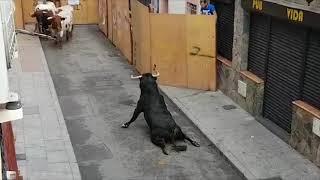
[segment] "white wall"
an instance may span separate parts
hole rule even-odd
[[[14,18],[14,6],[13,1],[2,1],[0,0],[0,104],[4,104],[8,102],[9,94],[9,86],[7,70],[7,61],[11,61],[13,57],[14,53],[12,50],[15,44],[15,43],[16,42],[11,40],[15,40],[15,28],[14,30],[15,25],[13,20]]]
[[[186,12],[186,0],[169,0],[168,5],[168,13],[171,14],[185,14]]]

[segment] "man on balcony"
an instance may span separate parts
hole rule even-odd
[[[215,11],[215,6],[211,4],[208,2],[210,0],[202,0],[200,1],[201,7],[201,14],[206,15],[214,15]]]

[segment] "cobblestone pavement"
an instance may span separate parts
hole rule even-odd
[[[229,163],[222,157],[209,140],[205,138],[181,112],[167,100],[168,106],[177,122],[187,134],[198,140],[201,144],[200,148],[194,147],[188,143],[188,151],[179,153],[169,151],[170,155],[166,156],[162,154],[161,150],[150,142],[148,129],[142,115],[127,129],[121,129],[120,125],[124,122],[129,120],[132,114],[139,96],[138,81],[129,80],[133,69],[120,54],[105,38],[96,26],[76,26],[73,38],[70,42],[65,42],[62,49],[56,48],[52,41],[42,41],[43,47],[65,119],[83,180],[97,180],[101,179],[120,180],[151,180],[155,179],[190,180],[200,180],[204,179],[217,180],[229,179],[233,180],[242,179]]]

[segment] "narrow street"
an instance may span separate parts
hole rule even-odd
[[[53,41],[42,41],[42,44],[63,113],[74,149],[83,180],[98,180],[102,179],[111,180],[149,180],[153,179],[192,180],[219,180],[228,179],[233,180],[242,179],[238,173],[221,155],[204,135],[172,104],[167,99],[168,107],[177,122],[188,135],[200,142],[201,147],[197,148],[188,143],[188,148],[186,152],[176,153],[169,149],[170,156],[163,155],[160,149],[151,143],[148,128],[142,115],[127,129],[120,129],[121,124],[129,120],[133,112],[139,96],[138,81],[130,79],[130,75],[134,73],[133,69],[120,54],[118,50],[108,41],[96,26],[76,26],[72,41],[63,43],[63,50],[55,47]]]

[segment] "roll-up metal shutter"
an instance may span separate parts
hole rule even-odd
[[[302,96],[303,101],[304,101],[320,109],[320,31],[312,31],[309,38],[308,51],[307,53],[306,64],[304,79],[304,83],[303,87]]]
[[[253,73],[259,77],[263,79],[265,79],[265,70],[268,54],[268,50],[270,30],[270,26],[271,18],[267,16],[265,16],[261,14],[251,14],[250,25],[249,45],[248,62],[248,71],[252,72]]]
[[[218,18],[217,21],[217,49],[219,54],[224,57],[232,61],[233,36],[234,34],[234,2],[231,3],[214,3],[216,8]]]
[[[264,106],[264,116],[272,121],[290,133],[291,128],[292,114],[292,102],[299,99],[300,95],[300,82],[304,63],[303,63],[305,51],[306,30],[302,27],[297,26],[284,21],[276,20],[272,20],[270,42],[268,59],[267,74],[265,89]]]

